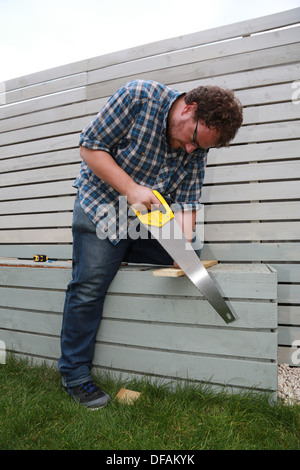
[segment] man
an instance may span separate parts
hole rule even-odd
[[[156,240],[143,236],[136,237],[136,218],[129,214],[128,208],[132,206],[150,209],[154,205],[160,204],[153,192],[154,188],[161,193],[174,210],[176,219],[180,223],[187,238],[195,244],[198,257],[201,252],[194,229],[209,148],[227,146],[234,137],[242,123],[242,106],[231,91],[209,86],[196,88],[188,93],[181,93],[153,81],[135,80],[119,89],[82,133],[80,139],[80,154],[83,160],[80,173],[73,185],[78,189],[73,215],[73,277],[67,289],[65,303],[61,337],[62,354],[58,364],[65,390],[77,401],[89,408],[104,407],[110,399],[109,395],[99,389],[93,381],[90,373],[94,351],[95,340],[101,318],[106,292],[122,261],[152,264],[169,265],[174,262]],[[120,204],[121,198],[126,199],[126,204]]]

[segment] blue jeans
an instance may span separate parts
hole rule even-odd
[[[173,265],[173,260],[156,240],[139,238],[135,241],[129,238],[121,240],[115,246],[107,239],[98,238],[95,225],[84,212],[81,207],[77,197],[74,206],[72,230],[73,234],[73,250],[72,279],[67,288],[63,316],[61,335],[61,356],[58,362],[58,367],[62,376],[63,386],[76,386],[91,379],[90,373],[94,352],[95,341],[102,315],[104,300],[110,284],[117,272],[122,261],[136,263],[166,265]],[[198,253],[200,258],[200,249]]]

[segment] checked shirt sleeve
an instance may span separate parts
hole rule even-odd
[[[134,117],[134,105],[135,101],[134,99],[125,87],[123,87],[111,97],[95,118],[81,133],[79,145],[95,150],[102,150],[111,153],[113,148],[122,138],[125,135],[132,124]]]

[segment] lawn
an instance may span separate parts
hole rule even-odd
[[[0,364],[0,450],[132,450],[194,451],[201,450],[300,450],[300,405],[288,405],[280,402],[276,405],[269,404],[267,395],[228,395],[212,392],[206,387],[190,385],[171,391],[168,387],[144,381],[123,382],[114,380],[108,375],[95,376],[97,383],[111,395],[112,400],[106,408],[95,411],[89,411],[74,402],[62,389],[60,376],[55,367],[32,365],[25,361],[9,357],[5,365]],[[114,399],[121,387],[141,392],[140,398],[132,405],[123,404]]]

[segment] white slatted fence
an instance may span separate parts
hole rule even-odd
[[[296,351],[295,341],[300,340],[300,139],[300,8],[277,14],[150,44],[58,67],[11,80],[1,84],[0,105],[0,256],[30,259],[37,252],[46,253],[51,259],[66,260],[71,259],[71,218],[75,191],[72,184],[80,165],[78,146],[80,132],[96,114],[109,96],[129,80],[138,78],[153,79],[183,91],[204,84],[214,84],[234,89],[244,106],[244,124],[230,148],[210,151],[202,197],[204,208],[204,230],[201,224],[201,213],[198,220],[199,230],[205,237],[203,257],[226,263],[268,263],[278,270],[279,336],[279,361],[292,364]]]

